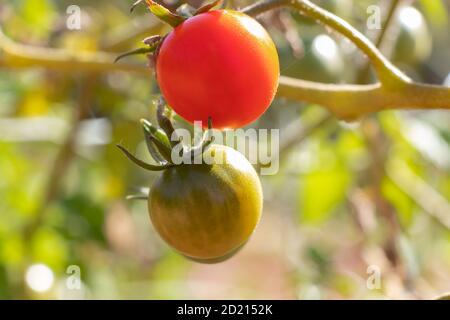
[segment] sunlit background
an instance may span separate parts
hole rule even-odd
[[[443,111],[383,112],[352,123],[339,122],[320,107],[277,99],[260,120],[251,125],[255,128],[279,128],[281,132],[280,170],[277,175],[261,177],[265,196],[263,218],[251,241],[232,259],[216,265],[202,265],[189,261],[177,254],[157,237],[149,220],[145,201],[127,201],[124,197],[150,185],[157,176],[131,165],[114,146],[121,141],[140,157],[148,160],[139,123],[140,118],[154,119],[157,88],[150,73],[115,71],[98,74],[83,70],[65,72],[40,66],[12,67],[0,48],[0,299],[55,299],[231,299],[389,299],[434,298],[450,289],[450,113]],[[129,14],[130,0],[81,1],[77,0],[8,0],[0,2],[0,21],[2,36],[0,46],[22,44],[37,47],[63,48],[69,52],[112,52],[113,56],[136,47],[145,36],[169,31],[141,7]],[[282,10],[265,15],[260,19],[277,44],[281,61],[281,74],[304,79],[329,83],[368,83],[374,80],[366,60],[350,42],[297,14]],[[444,0],[409,1],[400,9],[381,45],[382,51],[413,79],[429,83],[450,85],[449,1]],[[376,4],[385,18],[391,0],[314,0],[319,4],[345,19],[375,42],[381,30],[368,30],[369,7]],[[81,30],[68,30],[69,5],[77,5],[81,10]],[[229,7],[238,8],[250,3],[245,1],[228,1]],[[137,57],[126,61],[146,66],[145,58]],[[188,1],[197,7],[202,1]],[[167,1],[173,9],[178,4]]]

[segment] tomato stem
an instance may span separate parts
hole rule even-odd
[[[204,153],[210,146],[214,140],[214,136],[210,135],[210,133],[212,129],[212,118],[208,116],[208,128],[204,133],[201,141],[195,146],[191,148],[188,152],[190,153],[191,157],[192,160]]]

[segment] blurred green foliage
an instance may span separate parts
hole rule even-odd
[[[96,76],[93,85],[87,87],[84,73],[67,74],[40,68],[15,70],[2,67],[0,76],[0,298],[120,298],[124,299],[239,298],[430,298],[450,289],[450,232],[438,220],[449,216],[450,200],[450,113],[442,111],[412,112],[386,112],[349,124],[334,120],[315,130],[301,144],[281,155],[281,167],[277,176],[262,176],[265,198],[264,218],[249,244],[232,260],[216,265],[200,265],[182,258],[165,245],[152,230],[145,203],[125,201],[125,196],[150,186],[156,175],[135,168],[115,148],[114,143],[123,142],[144,159],[145,147],[138,121],[143,117],[154,121],[154,100],[158,92],[153,80],[145,76],[117,72]],[[17,42],[80,51],[96,51],[104,45],[104,39],[148,14],[140,9],[130,17],[127,0],[103,1],[7,0],[0,3],[0,24],[5,33]],[[364,67],[362,56],[347,42],[295,14],[284,15],[281,27],[277,13],[263,17],[262,21],[277,41],[283,74],[323,82],[353,82]],[[430,35],[421,34],[411,42],[433,39],[431,48],[417,59],[410,59],[411,47],[393,52],[396,60],[414,79],[440,84],[450,71],[449,2],[422,0],[415,4]],[[285,128],[294,120],[300,119],[302,126],[307,127],[323,116],[318,106],[298,105],[279,98],[260,120],[251,126],[258,128],[280,128],[282,138]],[[320,4],[340,15],[373,38],[374,30],[365,30],[366,8],[373,4],[386,5],[386,1],[318,0]],[[66,30],[67,6],[80,5],[82,16],[82,30]],[[371,290],[366,286],[369,265],[380,266],[382,287]],[[72,275],[66,271],[71,264],[80,267],[82,287],[73,291],[66,284]],[[91,91],[86,114],[78,124],[77,113],[85,90]],[[36,263],[49,267],[53,278],[33,275]],[[296,51],[285,27],[297,34],[304,51]],[[128,50],[142,39],[136,38],[123,48],[114,49],[115,53]],[[232,1],[236,7],[244,7],[246,1]],[[394,47],[403,45],[393,38]],[[145,59],[136,58],[137,62],[145,64]]]

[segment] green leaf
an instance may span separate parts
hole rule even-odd
[[[384,177],[381,184],[381,191],[383,196],[387,201],[393,205],[403,226],[408,226],[411,224],[414,212],[415,205],[408,195],[395,184],[388,177]]]
[[[196,15],[210,11],[213,8],[218,5],[221,1],[222,0],[215,0],[215,1],[208,3],[204,5],[197,9],[194,15]]]
[[[300,210],[302,221],[303,223],[318,224],[325,221],[330,215],[333,210],[345,199],[346,191],[350,181],[350,175],[344,166],[335,166],[331,168],[314,171],[308,174],[303,178],[301,190],[300,203]]]
[[[34,235],[32,241],[32,255],[34,260],[42,262],[48,265],[53,269],[59,271],[64,270],[67,261],[68,255],[68,249],[67,244],[64,239],[59,233],[52,229],[46,228],[40,228]]]
[[[65,236],[82,241],[87,239],[91,239],[101,244],[105,244],[104,226],[106,209],[102,206],[102,202],[95,200],[93,196],[94,187],[91,183],[87,182],[85,186],[80,186],[80,189],[89,194],[76,193],[64,198],[59,201],[59,206],[54,209],[52,216],[61,215],[59,216],[64,217],[63,232]],[[95,174],[95,172],[84,172],[86,176]],[[94,182],[98,177],[93,177]],[[85,176],[84,181],[89,180]]]
[[[147,5],[149,9],[156,17],[172,26],[173,27],[175,27],[179,25],[186,20],[186,18],[179,15],[173,13],[168,9],[161,5],[151,0],[145,0]]]
[[[58,15],[54,5],[53,1],[45,0],[28,0],[22,2],[19,6],[19,17],[23,18],[26,23],[30,26],[30,32],[34,35],[41,36],[45,36],[49,31],[57,18]]]
[[[426,0],[421,0],[420,3],[426,16],[428,21],[435,27],[439,29],[446,29],[449,22],[447,11],[445,6],[442,0],[432,0],[434,1]]]

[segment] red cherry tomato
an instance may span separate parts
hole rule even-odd
[[[192,17],[184,22],[169,33],[161,46],[157,60],[157,77],[161,90],[169,105],[182,117],[191,122],[202,121],[203,126],[207,125],[208,116],[211,116],[215,128],[238,128],[250,123],[260,117],[272,102],[278,85],[279,75],[279,62],[276,47],[265,29],[254,19],[244,14],[228,10],[215,10]]]

